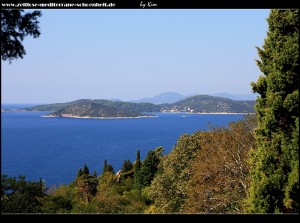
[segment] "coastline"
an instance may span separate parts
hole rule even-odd
[[[192,114],[207,115],[245,115],[250,114],[252,115],[257,113],[237,112],[192,112],[194,113],[188,112],[179,112],[181,111],[176,112],[172,111],[172,112],[171,112],[162,111],[157,113],[168,113],[173,114],[171,113],[178,114],[189,114],[194,115]],[[82,116],[84,117],[78,116],[66,115],[62,116],[44,115],[40,117],[55,118],[59,117],[70,118],[86,118],[105,119],[114,119],[133,118],[144,118],[159,117],[157,116],[145,116],[127,117],[98,117]],[[1,112],[40,112],[37,110],[30,110],[30,111],[22,109],[23,110],[13,109],[1,109]]]
[[[144,116],[128,117],[98,117],[82,116],[65,115],[60,116],[50,115],[44,115],[40,117],[47,118],[69,118],[86,119],[129,119],[146,118],[155,118],[159,116]]]
[[[157,115],[151,116],[145,116],[127,117],[99,117],[81,116],[77,116],[65,114],[65,115],[60,116],[52,115],[44,115],[40,117],[47,118],[68,118],[87,119],[129,119],[146,118],[155,118],[159,117]],[[210,112],[202,113],[198,113],[180,112],[161,112],[164,113],[173,113],[177,114],[198,115],[245,115],[250,114],[252,115],[256,113],[234,113],[218,112],[214,112],[208,113]]]

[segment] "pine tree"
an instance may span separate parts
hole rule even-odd
[[[299,212],[299,143],[298,139],[299,135],[299,29],[299,10],[271,10],[268,19],[269,29],[262,49],[257,47],[260,60],[256,62],[263,74],[256,83],[251,83],[253,91],[260,94],[256,102],[256,110],[258,122],[258,126],[255,131],[258,150],[252,151],[250,160],[251,166],[250,174],[251,184],[249,192],[249,196],[246,202],[246,210],[252,213],[274,213]]]

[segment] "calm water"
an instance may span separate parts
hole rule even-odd
[[[47,187],[54,185],[67,184],[74,180],[78,170],[86,163],[92,173],[95,169],[98,175],[102,172],[103,164],[105,159],[118,171],[122,166],[124,160],[129,159],[132,163],[135,159],[137,150],[140,149],[141,153],[141,160],[146,157],[148,150],[152,150],[159,146],[163,146],[165,154],[169,153],[181,134],[188,133],[193,133],[199,130],[206,130],[209,122],[211,125],[225,126],[230,122],[242,119],[243,115],[210,115],[172,114],[158,113],[158,118],[126,119],[113,119],[109,120],[91,119],[49,118],[42,118],[41,116],[49,112],[2,112],[1,116],[1,172],[13,176],[26,175],[26,180],[38,180],[40,177],[45,180]],[[2,108],[8,108],[8,106],[2,106]],[[14,106],[19,108],[23,106]]]

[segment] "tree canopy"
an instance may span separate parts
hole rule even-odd
[[[41,212],[42,198],[46,196],[46,186],[42,180],[36,182],[32,181],[27,181],[24,176],[19,176],[18,178],[14,177],[9,177],[6,175],[1,175],[1,213],[37,213]]]
[[[5,61],[7,60],[10,62],[14,59],[22,58],[26,53],[25,49],[22,43],[26,36],[31,36],[35,38],[39,37],[41,33],[40,30],[38,18],[42,15],[41,11],[36,10],[31,12],[24,13],[24,10],[6,9],[1,9],[1,59]]]

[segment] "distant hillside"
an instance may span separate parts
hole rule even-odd
[[[229,99],[205,95],[196,95],[198,96],[193,96],[172,104],[166,104],[162,105],[162,111],[169,112],[180,112],[201,113],[254,113],[254,105],[255,101],[237,101]]]
[[[165,92],[154,97],[144,98],[139,99],[135,100],[131,100],[130,102],[138,103],[143,102],[155,104],[161,105],[159,104],[169,104],[174,103],[187,98],[190,97],[195,96],[200,94],[195,94],[187,96],[182,95],[178,93],[172,92]],[[256,100],[257,94],[252,94],[236,95],[227,93],[223,92],[225,93],[221,93],[209,94],[209,96],[211,96],[223,98],[227,98],[232,100],[241,101],[251,101]]]
[[[138,112],[132,111],[125,109],[121,109],[105,105],[89,102],[79,102],[74,104],[68,105],[65,107],[57,111],[45,116],[46,117],[75,117],[79,118],[82,117],[99,118],[120,117],[135,117],[142,116],[142,114]]]
[[[146,103],[159,104],[170,103],[174,103],[181,100],[186,98],[186,96],[173,92],[167,92],[160,94],[156,96],[148,98],[144,98],[136,100],[132,100],[129,102],[139,103],[143,102]]]
[[[256,100],[256,99],[258,95],[259,94],[253,94],[255,93],[251,94],[237,95],[235,95],[227,93],[214,93],[216,94],[211,94],[211,96],[219,97],[223,98],[227,98],[232,100],[243,101],[249,101]]]

